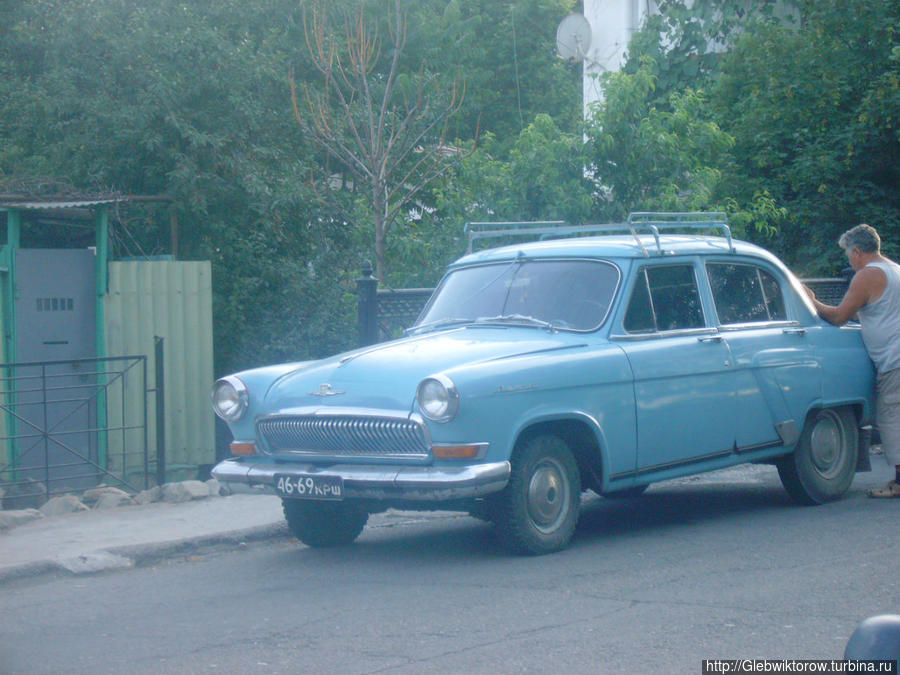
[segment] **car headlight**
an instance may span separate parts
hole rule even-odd
[[[456,416],[459,408],[459,394],[453,382],[448,377],[441,375],[436,375],[425,379],[419,384],[417,392],[417,402],[424,416],[433,421],[440,422],[448,422]]]
[[[245,385],[237,378],[230,375],[217,381],[214,386],[211,395],[213,408],[216,414],[227,422],[236,422],[242,418],[249,406],[249,393]]]

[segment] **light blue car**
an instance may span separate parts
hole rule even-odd
[[[470,254],[452,264],[417,321],[404,338],[320,360],[254,369],[220,379],[213,388],[213,408],[232,428],[234,457],[216,465],[212,475],[233,489],[252,487],[282,496],[287,523],[298,538],[309,546],[331,546],[353,542],[371,514],[388,508],[462,510],[494,522],[498,536],[515,551],[540,554],[565,548],[577,524],[581,493],[588,489],[607,497],[636,497],[654,482],[749,462],[773,462],[788,493],[799,503],[817,504],[841,497],[868,459],[867,426],[873,413],[874,373],[857,326],[837,328],[818,318],[799,281],[775,256],[754,245],[732,240],[724,222],[698,221],[704,228],[715,227],[721,236],[669,233],[671,229],[697,226],[697,221],[645,215],[633,221],[625,234],[605,233],[506,246]]]

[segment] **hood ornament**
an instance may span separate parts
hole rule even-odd
[[[324,383],[319,386],[318,390],[308,392],[309,395],[317,396],[322,397],[326,397],[340,395],[345,394],[346,392],[334,389],[329,383]]]

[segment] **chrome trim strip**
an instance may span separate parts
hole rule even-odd
[[[442,501],[482,496],[502,490],[509,480],[511,469],[509,462],[505,462],[459,466],[425,467],[390,467],[337,464],[325,467],[311,464],[278,464],[271,462],[249,462],[239,459],[226,459],[212,469],[212,476],[232,489],[237,487],[255,488],[274,495],[274,475],[315,474],[339,476],[344,480],[345,497],[349,499],[399,499],[415,501]]]
[[[784,447],[792,444],[780,440],[778,441],[774,441],[756,444],[757,445],[736,447],[734,453],[738,455],[779,447]]]
[[[609,339],[615,341],[636,341],[651,340],[678,337],[691,336],[714,335],[718,332],[717,328],[711,327],[680,329],[664,331],[657,331],[645,333],[623,334],[610,334]]]
[[[803,328],[798,321],[789,321],[779,320],[777,321],[769,321],[749,322],[725,324],[719,324],[719,330],[725,332],[731,332],[755,330],[781,328],[787,330],[797,328]]]
[[[610,475],[610,480],[620,480],[625,478],[642,476],[651,473],[674,469],[693,464],[733,456],[739,456],[747,453],[779,447],[783,447],[785,443],[777,441],[748,446],[735,447],[731,449],[671,462],[659,464]]]
[[[630,477],[636,477],[651,473],[673,469],[692,464],[717,459],[728,457],[734,453],[734,449],[730,449],[681,460],[649,466],[630,471],[622,472],[610,475],[610,481]]]

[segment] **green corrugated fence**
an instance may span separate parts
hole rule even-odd
[[[213,380],[212,301],[211,268],[210,262],[162,261],[125,261],[109,263],[108,293],[105,299],[105,321],[106,353],[111,354],[144,354],[150,357],[147,388],[156,389],[153,360],[155,336],[163,338],[165,347],[165,444],[167,481],[195,478],[198,466],[215,462],[214,420],[209,403],[209,393]],[[155,401],[151,394],[148,401],[147,419],[150,454],[154,457],[157,439]],[[121,412],[121,401],[108,400],[110,419]],[[113,443],[121,442],[110,438],[109,461],[123,454]],[[115,467],[127,476],[143,471],[143,467]],[[141,399],[136,395],[127,395],[125,401],[136,406]]]

